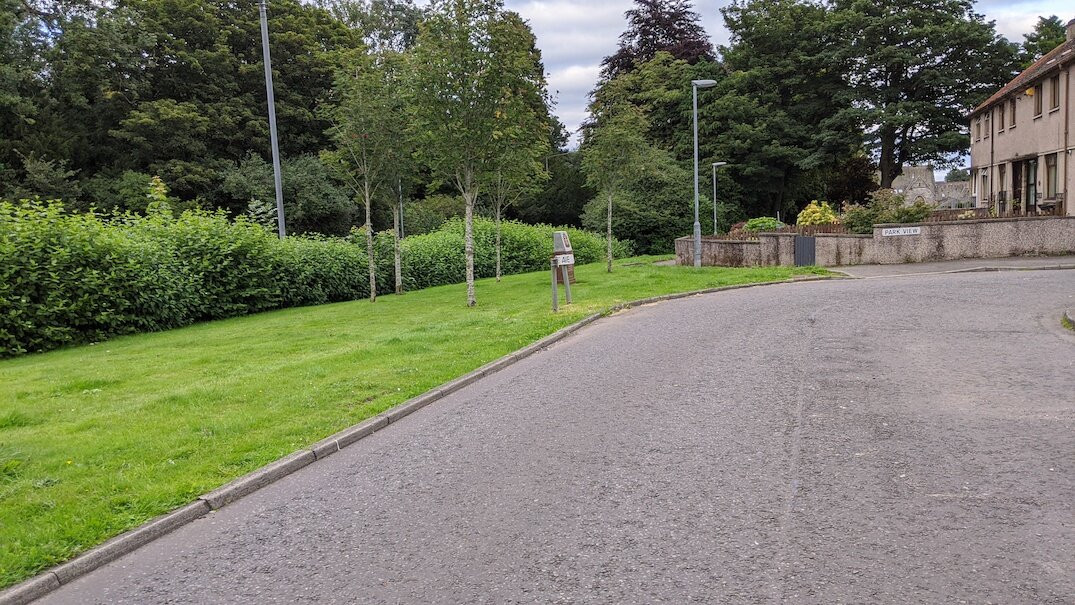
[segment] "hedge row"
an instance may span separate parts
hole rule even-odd
[[[105,219],[98,215],[65,213],[60,203],[0,202],[0,357],[53,349],[64,345],[100,341],[116,335],[169,329],[198,321],[243,315],[271,309],[368,298],[368,268],[364,246],[339,239],[291,237],[281,241],[267,230],[241,218],[233,221],[219,213],[187,212],[176,218],[163,214]],[[403,240],[404,282],[408,290],[463,281],[462,223],[452,221],[436,232]],[[552,227],[503,223],[503,272],[507,274],[547,267]],[[494,229],[491,222],[479,219],[476,223],[476,267],[479,278],[495,274]],[[378,290],[391,291],[394,282],[391,233],[377,237]],[[579,262],[592,262],[602,257],[605,240],[590,233],[571,230]],[[626,244],[614,242],[615,252],[622,257],[630,252]]]

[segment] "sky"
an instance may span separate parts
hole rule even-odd
[[[616,51],[619,36],[626,27],[624,12],[633,6],[632,0],[505,0],[506,7],[517,12],[530,23],[536,35],[548,75],[550,89],[557,101],[556,113],[570,132],[574,132],[585,118],[588,95],[597,81],[602,59]],[[1031,31],[1039,16],[1058,15],[1065,23],[1075,16],[1075,9],[1069,0],[980,0],[975,10],[996,23],[999,33],[1014,41],[1022,41],[1022,34]],[[728,43],[728,34],[719,11],[720,7],[730,4],[730,0],[695,0],[695,9],[702,17],[702,22],[715,47]],[[577,137],[572,136],[572,145],[577,144]]]

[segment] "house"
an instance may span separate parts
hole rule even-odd
[[[1075,206],[1069,197],[1075,188],[1075,105],[1072,100],[1075,87],[1071,81],[1075,71],[1075,19],[1067,24],[1067,40],[1032,65],[970,113],[972,191],[977,207],[989,208],[1000,214],[1032,214],[1051,213],[1075,215]]]
[[[973,200],[970,195],[969,182],[938,183],[935,178],[935,171],[933,165],[906,166],[902,173],[893,180],[892,189],[905,196],[908,203],[922,201],[940,208],[952,208],[973,207]]]

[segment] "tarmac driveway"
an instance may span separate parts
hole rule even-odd
[[[1058,328],[1060,308],[1075,306],[1075,270],[941,275],[791,284],[726,292],[652,305],[604,319],[550,349],[473,385],[338,453],[60,589],[46,603],[614,603],[635,602],[808,603],[919,602],[1071,603],[1075,594],[1075,335]]]

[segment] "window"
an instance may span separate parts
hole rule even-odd
[[[1041,117],[1043,110],[1043,88],[1041,84],[1037,85],[1031,89],[1033,91],[1032,95],[1034,99],[1035,117]]]
[[[1045,156],[1046,176],[1046,185],[1045,198],[1056,198],[1058,190],[1057,155],[1056,153]]]
[[[991,133],[991,115],[987,114],[985,117],[984,132],[984,138],[989,138]]]
[[[1060,76],[1056,75],[1051,78],[1050,83],[1050,108],[1054,110],[1060,108]]]
[[[988,174],[987,169],[982,169],[981,179],[981,183],[979,199],[984,202],[989,199],[989,178]]]
[[[1017,113],[1016,108],[1017,108],[1016,104],[1017,100],[1014,98],[1012,98],[1009,103],[1009,124],[1010,128],[1016,128],[1016,119]]]
[[[1006,198],[1005,194],[1006,174],[1006,164],[1000,164],[998,167],[998,176],[999,180],[998,185],[998,190],[999,196],[1002,202]]]
[[[981,140],[982,136],[981,127],[981,120],[979,117],[975,122],[975,140]]]
[[[1005,114],[1005,106],[1003,103],[997,106],[998,116],[998,131],[1003,132],[1005,128],[1006,123]]]

